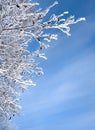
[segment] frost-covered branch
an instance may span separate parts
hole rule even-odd
[[[43,19],[47,14],[50,10],[53,7],[59,3],[56,1],[46,9],[44,10],[34,7],[39,5],[39,3],[34,3],[29,0],[0,0],[0,121],[9,120],[14,116],[19,113],[20,106],[18,105],[19,97],[20,90],[25,90],[29,86],[35,86],[35,84],[32,79],[34,74],[38,75],[42,73],[43,73],[42,68],[39,67],[38,64],[35,59],[36,57],[40,57],[46,59],[46,57],[43,51],[44,49],[49,47],[49,44],[45,43],[45,41],[49,42],[53,39],[57,40],[57,34],[46,34],[45,31],[46,30],[50,28],[54,29],[58,29],[65,33],[69,36],[70,34],[70,29],[69,25],[77,23],[77,22],[85,20],[85,18],[80,18],[76,20],[75,21],[74,16],[70,16],[69,18],[65,19],[64,16],[65,15],[69,13],[67,11],[62,13],[63,14],[57,15],[53,14],[47,21],[43,21]],[[31,38],[35,38],[39,45],[39,47],[36,51],[32,52],[27,49],[29,41],[33,39]]]

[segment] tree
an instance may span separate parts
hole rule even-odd
[[[40,4],[36,2],[35,3],[30,0],[0,0],[0,122],[4,122],[10,120],[14,116],[19,113],[19,110],[20,106],[18,105],[19,97],[20,90],[26,90],[28,86],[32,86],[31,85],[35,86],[35,84],[32,79],[32,78],[34,74],[38,75],[42,73],[43,73],[42,68],[41,69],[35,59],[37,58],[35,57],[40,57],[46,59],[46,57],[44,53],[44,49],[49,47],[49,43],[48,45],[47,42],[50,42],[52,38],[53,39],[57,40],[57,34],[45,33],[45,30],[50,29],[48,28],[58,29],[69,36],[70,36],[70,29],[69,25],[74,24],[80,21],[85,20],[85,18],[80,18],[76,20],[75,21],[74,16],[71,16],[65,19],[64,16],[65,15],[69,13],[67,11],[59,15],[57,15],[53,14],[47,21],[43,21],[44,16],[45,17],[52,7],[58,4],[58,2],[56,1],[46,9],[44,10],[41,9],[37,7]],[[32,51],[28,50],[28,46],[29,40],[30,42],[32,38],[35,38],[39,45],[38,49],[36,51]]]

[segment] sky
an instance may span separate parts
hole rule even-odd
[[[52,41],[51,46],[47,51],[46,49],[46,55],[48,59],[44,61],[43,59],[39,65],[42,66],[44,71],[44,75],[35,78],[34,80],[38,85],[35,87],[30,87],[30,89],[22,94],[21,95],[22,114],[14,119],[13,123],[17,125],[19,130],[95,130],[95,0],[58,0],[59,4],[55,7],[51,9],[50,13],[47,15],[51,15],[53,13],[59,14],[63,12],[68,10],[70,13],[70,15],[75,15],[75,18],[84,17],[86,18],[86,21],[81,22],[71,26],[71,37],[66,36],[66,35],[59,31],[55,31],[58,35],[58,41]],[[48,6],[52,4],[55,0],[37,0],[40,4],[43,9]]]

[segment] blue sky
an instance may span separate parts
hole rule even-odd
[[[64,34],[57,30],[59,37],[57,41],[52,41],[51,46],[46,52],[48,58],[46,61],[42,61],[40,65],[43,67],[45,75],[41,76],[34,79],[38,85],[35,87],[31,87],[30,90],[22,94],[21,98],[22,98],[21,102],[22,106],[22,115],[15,118],[14,123],[18,126],[19,130],[95,130],[95,0],[58,0],[60,4],[53,8],[49,14],[54,13],[58,14],[68,10],[72,16],[74,14],[76,18],[81,17],[86,17],[86,22],[81,22],[75,25],[71,26],[71,32],[72,36],[68,37]],[[37,0],[41,5],[42,9],[48,6],[55,0]]]

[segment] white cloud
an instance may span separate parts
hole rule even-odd
[[[78,100],[78,99],[86,97],[88,94],[93,93],[94,90],[95,92],[94,84],[95,86],[95,81],[93,77],[94,76],[95,78],[95,74],[93,73],[95,70],[94,65],[95,67],[95,60],[94,62],[95,55],[93,52],[87,51],[81,56],[81,58],[73,60],[74,61],[70,64],[64,67],[63,68],[62,70],[51,78],[48,79],[47,83],[45,82],[43,83],[45,87],[44,90],[40,88],[41,90],[40,92],[39,90],[36,94],[37,89],[38,88],[34,89],[35,93],[35,95],[31,100],[27,100],[27,96],[26,98],[26,102],[28,105],[24,108],[26,108],[27,114],[34,113],[34,115],[39,113],[39,112],[47,114],[46,112],[49,108],[51,112],[50,112],[51,114],[54,110],[56,108],[61,104],[63,104],[65,106],[66,103],[67,105],[67,107],[63,109],[71,109],[72,107],[71,103],[70,102]],[[38,98],[37,95],[38,92],[39,92]],[[74,107],[76,107],[77,106],[72,106]]]

